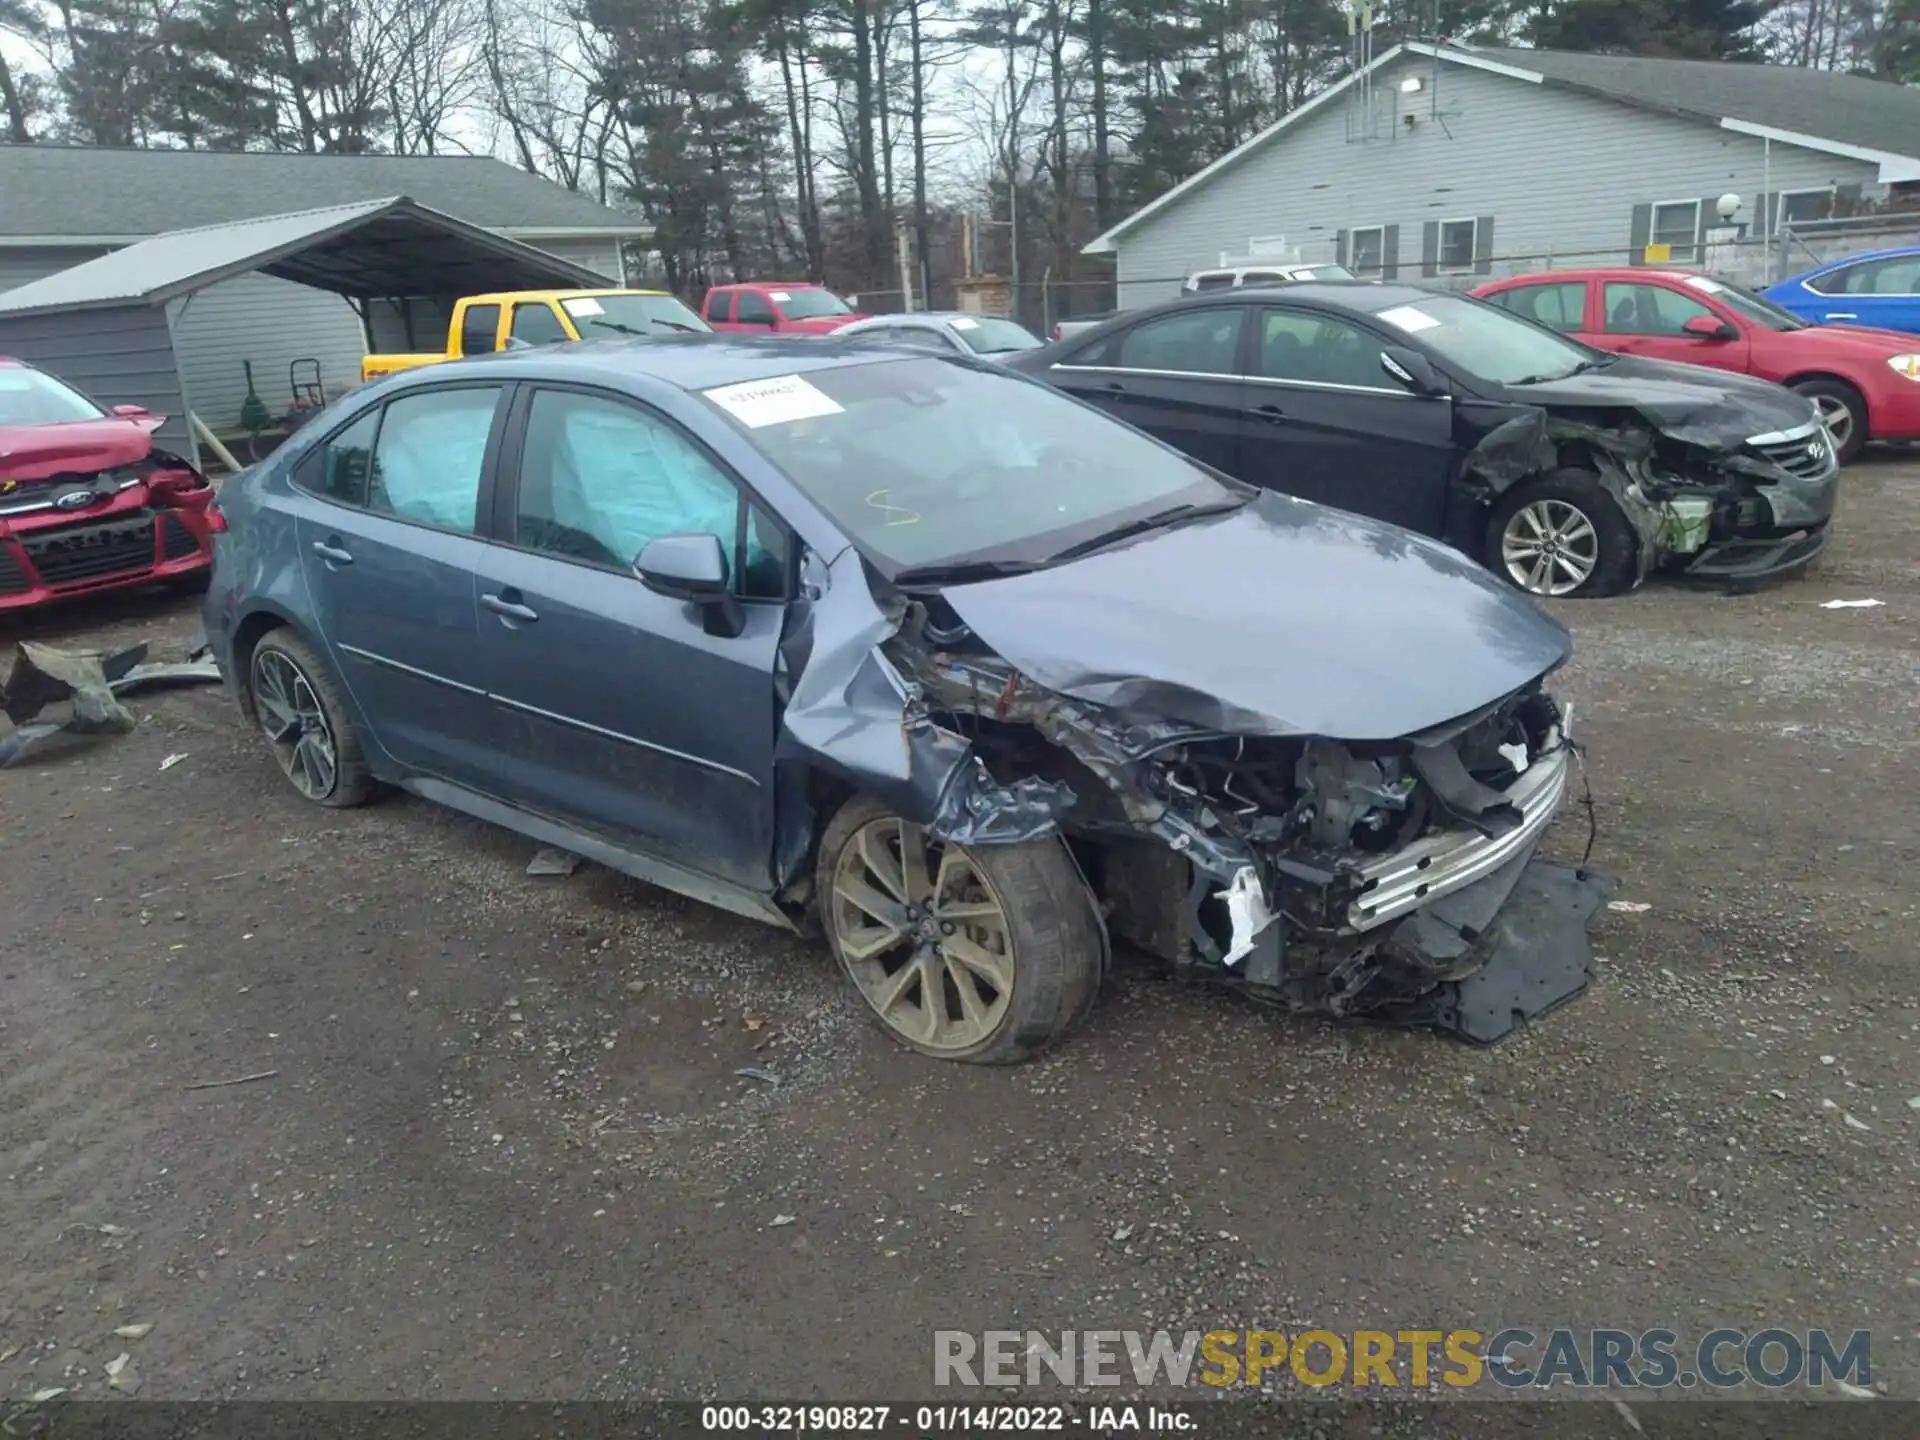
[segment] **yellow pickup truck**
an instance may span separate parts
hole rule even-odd
[[[365,356],[361,368],[361,382],[447,360],[504,349],[618,335],[633,336],[710,332],[711,326],[671,294],[659,291],[612,289],[505,292],[467,297],[455,302],[446,348],[442,353],[378,353]]]

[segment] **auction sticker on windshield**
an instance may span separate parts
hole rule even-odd
[[[735,384],[702,391],[704,398],[722,409],[748,427],[756,429],[844,412],[843,407],[798,374],[767,379]]]
[[[606,314],[599,301],[588,295],[576,300],[570,300],[566,302],[567,313],[577,318],[583,315],[589,316]]]
[[[1379,312],[1377,318],[1409,333],[1415,333],[1439,326],[1441,322],[1413,306],[1407,305],[1392,308]]]
[[[951,323],[954,329],[965,331],[979,328],[979,322],[969,317],[959,317],[952,320]]]

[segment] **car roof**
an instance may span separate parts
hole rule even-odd
[[[1364,280],[1315,279],[1287,283],[1283,292],[1260,287],[1239,287],[1186,295],[1168,305],[1191,306],[1217,304],[1272,304],[1276,293],[1283,293],[1289,303],[1306,302],[1371,313],[1400,304],[1408,304],[1458,293],[1444,287]]]
[[[786,290],[811,289],[825,289],[824,285],[814,282],[794,282],[774,280],[745,282],[727,282],[709,287],[710,291],[779,289]]]
[[[690,392],[731,384],[871,363],[897,363],[911,356],[883,350],[824,345],[817,338],[701,334],[645,337],[617,337],[491,353],[399,373],[387,393],[468,373],[497,379],[522,378],[571,381],[601,385],[625,377],[656,382]]]
[[[1862,261],[1899,258],[1920,254],[1920,246],[1902,246],[1850,254],[1842,258],[1822,263],[1803,273],[1815,273]]]
[[[469,304],[477,303],[518,302],[606,297],[620,295],[633,295],[670,298],[670,292],[659,290],[604,287],[595,289],[559,289],[492,292],[464,297]]]
[[[1704,271],[1664,267],[1632,266],[1613,266],[1609,267],[1570,267],[1501,278],[1487,283],[1504,287],[1515,284],[1562,283],[1582,282],[1591,279],[1643,280],[1648,279],[1683,281],[1705,275]]]
[[[864,326],[931,320],[936,321],[947,321],[959,319],[984,320],[1011,320],[1011,317],[957,310],[927,310],[911,312],[897,312],[874,316],[854,323]]]

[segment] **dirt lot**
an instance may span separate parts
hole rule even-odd
[[[940,1065],[898,1052],[863,1019],[822,951],[589,867],[567,880],[525,878],[529,844],[405,798],[338,815],[302,803],[214,688],[139,697],[140,733],[0,772],[6,843],[0,973],[0,1399],[59,1384],[104,1394],[103,1363],[130,1350],[148,1397],[906,1397],[930,1393],[932,1329],[1669,1326],[1693,1338],[1716,1325],[1871,1329],[1875,1377],[1897,1398],[1920,1395],[1920,473],[1920,462],[1878,456],[1849,473],[1836,545],[1808,577],[1754,595],[1720,596],[1658,585],[1623,601],[1562,607],[1579,642],[1567,679],[1599,806],[1599,863],[1645,911],[1602,916],[1600,981],[1586,998],[1500,1049],[1278,1016],[1125,972],[1084,1033],[1044,1061],[1004,1072]],[[32,628],[63,643],[152,638],[158,653],[196,628],[192,604],[144,599],[63,611]],[[1577,858],[1586,823],[1574,812],[1552,844]],[[215,1090],[183,1086],[271,1070],[272,1078]],[[1869,597],[1884,608],[1822,610],[1824,599]]]

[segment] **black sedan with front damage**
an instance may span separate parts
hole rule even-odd
[[[1573,743],[1546,682],[1571,649],[1562,627],[1448,547],[1394,527],[1221,479],[1160,443],[1046,387],[974,360],[796,341],[702,338],[531,350],[422,369],[350,396],[228,489],[206,624],[223,673],[291,783],[317,804],[352,806],[392,784],[735,912],[824,936],[867,1005],[889,1032],[930,1055],[993,1063],[1025,1057],[1067,1029],[1096,999],[1116,936],[1173,965],[1300,1009],[1435,1027],[1487,1042],[1581,991],[1589,977],[1586,926],[1606,884],[1535,855],[1568,789]]]
[[[1408,285],[1330,282],[1211,294],[1123,316],[1081,336],[1015,358],[1014,367],[1094,404],[1242,480],[1394,522],[1447,541],[1533,595],[1604,595],[1632,588],[1657,569],[1724,582],[1761,580],[1803,568],[1826,546],[1838,465],[1812,402],[1778,385],[1724,372],[1604,353],[1477,299]]]

